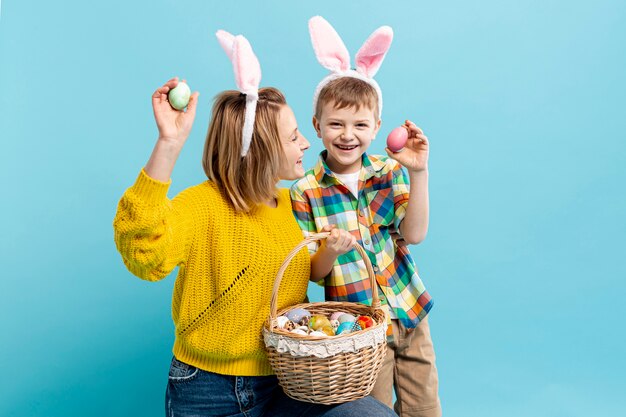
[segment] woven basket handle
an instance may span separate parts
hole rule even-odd
[[[282,278],[284,273],[291,261],[300,250],[311,242],[322,240],[327,238],[330,234],[329,232],[324,232],[310,235],[301,242],[289,253],[278,271],[273,288],[270,309],[270,323],[272,323],[276,317],[277,311],[278,293]],[[372,308],[376,309],[380,308],[380,300],[379,298],[375,274],[371,263],[364,249],[357,243],[354,243],[354,248],[361,256],[365,264],[367,272],[371,282],[372,294]]]

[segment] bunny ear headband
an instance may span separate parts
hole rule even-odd
[[[233,64],[236,84],[240,92],[246,95],[246,102],[244,123],[242,135],[242,152],[241,156],[244,157],[248,152],[253,134],[259,86],[261,78],[261,71],[259,62],[253,51],[251,46],[247,39],[241,35],[235,36],[223,30],[219,30],[216,34],[219,42]]]
[[[382,114],[382,93],[378,84],[373,78],[377,72],[391,44],[393,37],[393,30],[388,26],[383,26],[374,31],[361,47],[356,55],[356,69],[350,69],[350,57],[348,51],[341,38],[330,24],[320,16],[315,16],[309,20],[309,30],[313,47],[317,58],[320,64],[331,71],[318,85],[314,94],[313,104],[315,112],[319,95],[322,89],[331,81],[342,77],[351,77],[359,79],[368,83],[376,90],[378,96],[379,118]]]

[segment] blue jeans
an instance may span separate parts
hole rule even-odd
[[[275,376],[245,377],[222,375],[204,371],[173,358],[170,368],[165,405],[166,417],[206,417],[210,416],[235,417],[314,417],[318,416],[335,417],[375,417],[398,416],[390,409],[370,396],[351,402],[332,406],[302,402],[286,397]]]

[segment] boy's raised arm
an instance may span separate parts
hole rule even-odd
[[[389,156],[396,160],[408,170],[411,191],[404,218],[400,225],[400,232],[404,240],[408,244],[417,244],[424,240],[427,234],[429,221],[428,165],[429,145],[428,140],[423,131],[412,122],[406,119],[405,126],[409,132],[409,138],[405,147],[401,152],[396,152],[386,149]]]

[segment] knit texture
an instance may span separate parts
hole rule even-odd
[[[267,359],[261,334],[263,323],[268,317],[272,288],[277,271],[289,252],[304,238],[292,214],[288,190],[281,189],[274,209],[263,205],[248,213],[236,213],[213,182],[207,181],[187,189],[171,200],[167,198],[169,184],[152,179],[142,170],[133,186],[126,191],[120,201],[114,222],[115,242],[128,270],[140,278],[151,281],[161,280],[179,266],[172,299],[172,316],[176,330],[173,353],[179,360],[207,371],[230,375],[253,376],[268,375],[273,373]],[[310,259],[304,249],[291,262],[283,277],[279,293],[278,309],[304,301],[310,274]]]

